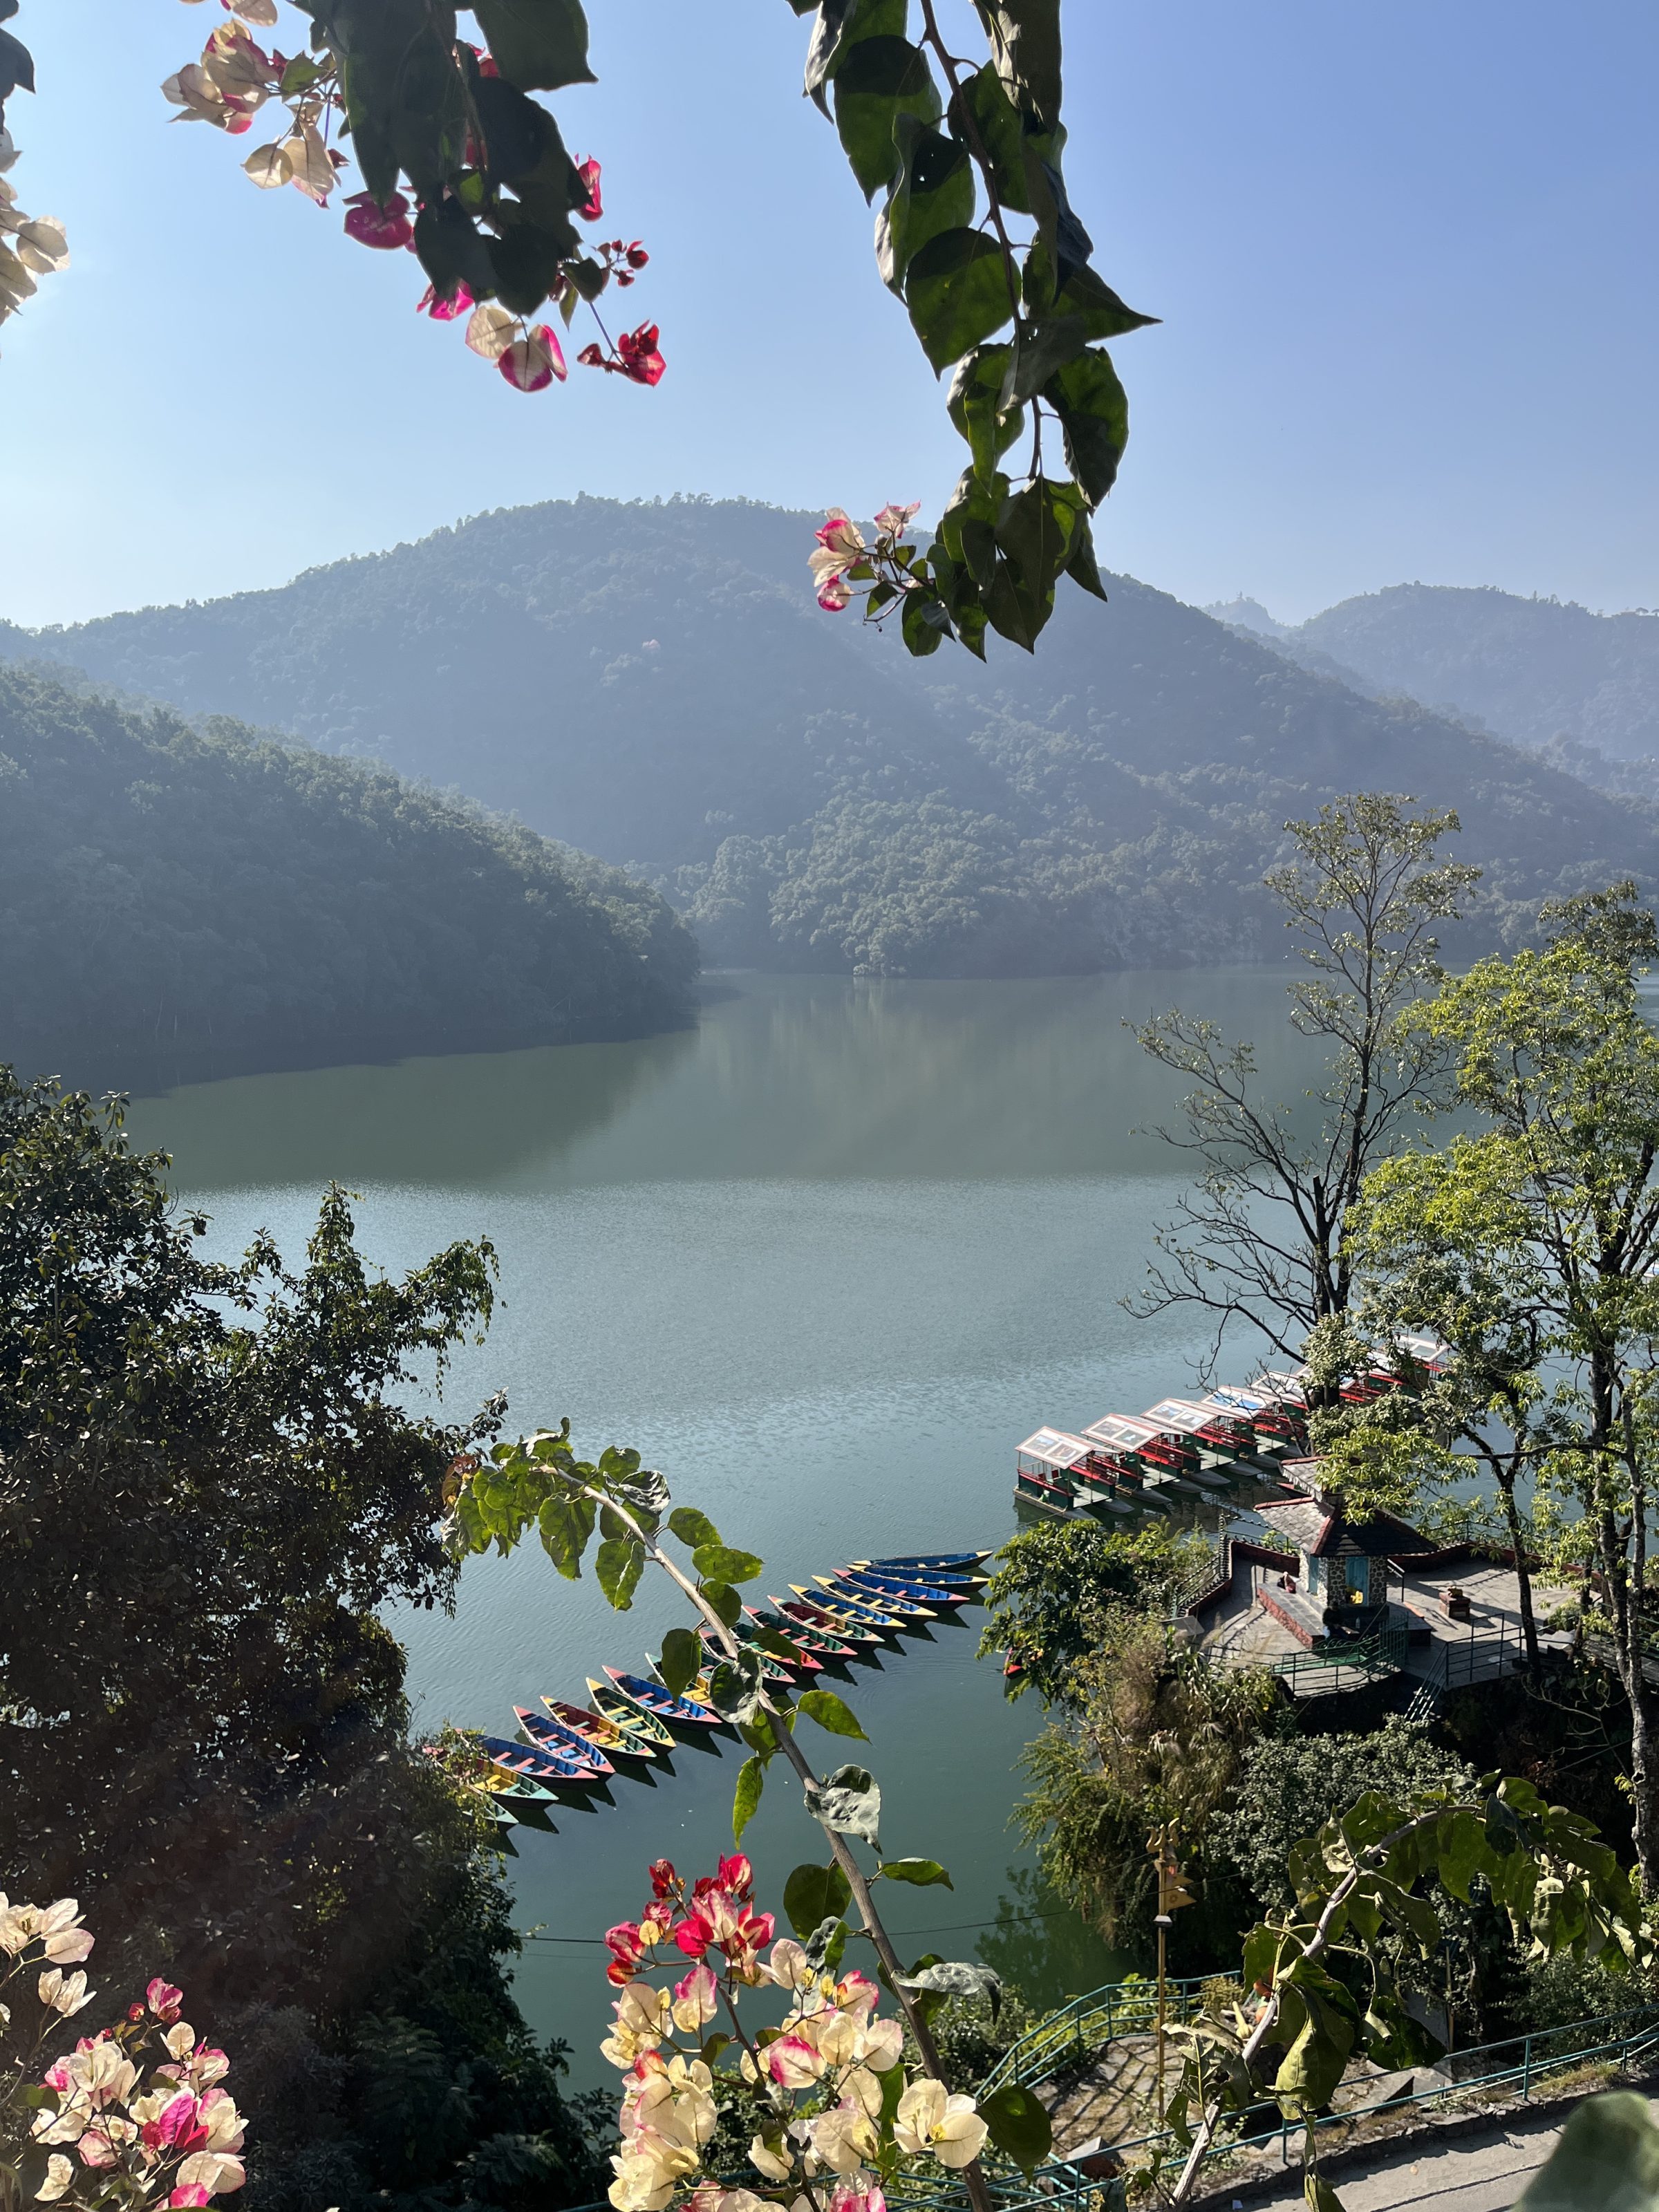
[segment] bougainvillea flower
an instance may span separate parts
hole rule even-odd
[[[860,2170],[866,2160],[876,2156],[879,2145],[874,2127],[862,2109],[843,2105],[815,2117],[807,2124],[811,2148],[822,2162],[839,2175],[850,2176]]]
[[[604,368],[608,366],[605,355],[597,343],[591,343],[581,349],[577,357],[580,365]]]
[[[753,1896],[753,1871],[746,1855],[738,1854],[720,1858],[714,1882],[719,1887],[746,1901]]]
[[[488,360],[498,360],[514,341],[520,328],[518,318],[495,303],[483,302],[475,307],[465,332],[467,347]]]
[[[828,578],[821,586],[817,595],[818,605],[826,611],[842,611],[849,605],[854,595],[843,575],[837,574]]]
[[[825,2069],[825,2060],[815,2045],[799,2034],[784,2034],[768,2046],[765,2054],[767,2069],[775,2081],[787,2090],[793,2092],[809,2087],[821,2078]]]
[[[649,1870],[653,1898],[659,1900],[673,1897],[679,1887],[678,1878],[673,1865],[667,1859],[662,1858],[653,1863]]]
[[[874,517],[877,530],[884,535],[896,537],[902,534],[920,508],[920,501],[904,505],[888,503]]]
[[[680,1982],[674,1985],[672,2014],[676,2026],[685,2034],[697,2034],[714,2018],[718,2009],[718,1983],[713,1970],[705,1964],[699,1964]]]
[[[612,2034],[600,2045],[602,2055],[620,2071],[626,2072],[634,2068],[646,2052],[654,2051],[669,2031],[671,2018],[671,1999],[668,1990],[660,1990],[644,1980],[628,1983],[613,2007],[614,2024]]]
[[[665,374],[665,363],[659,347],[659,325],[646,323],[631,333],[623,333],[617,342],[623,371],[633,380],[653,387]]]
[[[895,2136],[901,2148],[913,2156],[928,2153],[946,2167],[958,2169],[969,2166],[979,2154],[988,2133],[987,2124],[978,2116],[973,2097],[949,2094],[942,2083],[925,2076],[912,2082],[901,2096],[895,2118]]]
[[[596,158],[588,157],[575,164],[577,174],[587,191],[586,202],[574,210],[580,219],[591,222],[599,220],[603,214],[600,185],[601,166]]]
[[[196,2184],[180,2186],[172,2192],[167,2200],[169,2208],[189,2207],[205,2207],[210,2202],[208,2191],[202,2185]]]
[[[787,2179],[793,2169],[792,2161],[783,2152],[781,2137],[776,2148],[758,2133],[750,2142],[748,2154],[751,2162],[767,2179],[781,2182]]]
[[[88,1991],[86,1972],[78,1971],[66,1977],[59,1968],[53,1967],[40,1974],[37,1984],[39,2001],[42,2005],[67,2017],[84,2008],[95,1992]]]
[[[616,1986],[621,1987],[632,1980],[635,1970],[643,1959],[646,1947],[641,1942],[641,1929],[637,1923],[619,1923],[605,1930],[604,1942],[612,1955],[607,1968],[607,1978]]]
[[[160,2021],[169,2024],[179,2021],[183,2001],[183,1991],[158,1976],[150,1981],[146,1989],[146,2002],[151,2013]]]
[[[34,2202],[53,2203],[66,2194],[74,2179],[74,2162],[62,2152],[53,2152],[49,2156],[46,2178],[34,2193]]]
[[[380,250],[401,249],[413,240],[413,228],[408,219],[410,204],[401,192],[392,191],[382,204],[366,190],[349,197],[345,203],[347,211],[344,226],[347,234],[358,242]]]
[[[625,258],[629,268],[636,271],[647,266],[650,255],[637,239],[625,248]]]
[[[848,566],[866,550],[866,542],[860,531],[842,509],[832,508],[828,511],[825,523],[815,533],[818,545],[836,556],[843,556]]]
[[[223,2152],[210,2149],[196,2153],[186,2158],[177,2172],[179,2184],[185,2187],[193,2185],[204,2187],[210,2196],[231,2193],[243,2185],[246,2174],[240,2159]]]
[[[553,380],[565,381],[568,371],[558,338],[549,325],[538,325],[504,349],[497,362],[499,372],[517,389],[530,393],[545,389]]]
[[[885,2212],[884,2195],[876,2176],[867,2172],[860,2171],[838,2180],[831,2198],[830,2212]]]

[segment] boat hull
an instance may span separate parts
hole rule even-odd
[[[605,1671],[617,1693],[631,1701],[656,1720],[667,1725],[720,1726],[720,1713],[684,1697],[676,1697],[660,1685],[619,1669],[606,1668]]]
[[[597,1711],[641,1746],[646,1754],[665,1753],[674,1748],[674,1738],[667,1728],[653,1715],[608,1683],[587,1677],[587,1686]]]

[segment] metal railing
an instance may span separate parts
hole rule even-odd
[[[1030,2028],[1013,2044],[980,2087],[981,2094],[1010,2081],[1024,2086],[1046,2079],[1062,2066],[1099,2053],[1116,2035],[1151,2033],[1156,2026],[1158,1988],[1156,1978],[1136,1976],[1079,1996]],[[1175,2023],[1194,2018],[1201,2008],[1201,1990],[1214,1975],[1166,1978],[1165,2021]]]
[[[1407,1632],[1403,1629],[1389,1629],[1348,1642],[1332,1642],[1316,1650],[1299,1651],[1270,1663],[1270,1671],[1285,1681],[1294,1695],[1300,1686],[1307,1695],[1310,1679],[1328,1674],[1334,1679],[1325,1687],[1340,1691],[1395,1675],[1404,1669],[1407,1650]],[[1358,1674],[1361,1682],[1344,1681],[1343,1676]]]

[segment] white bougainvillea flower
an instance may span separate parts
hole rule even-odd
[[[275,0],[231,0],[232,11],[247,23],[264,28],[275,27],[279,19]]]
[[[927,2077],[913,2081],[900,2099],[895,2118],[895,2136],[901,2148],[911,2155],[927,2154],[949,2168],[964,2168],[978,2156],[989,2131],[970,2096],[948,2094],[942,2083]]]
[[[877,2154],[878,2145],[875,2130],[868,2116],[860,2107],[843,2105],[814,2117],[807,2124],[811,2147],[818,2160],[836,2173],[848,2176]]]
[[[465,341],[469,348],[487,360],[499,360],[515,340],[520,327],[519,318],[493,302],[482,302],[476,307],[467,325]]]
[[[654,2051],[668,2033],[672,2019],[670,1993],[641,1979],[625,1984],[613,2006],[614,2025],[612,2034],[601,2044],[602,2055],[621,2071],[628,2072],[646,2052]]]
[[[792,1938],[781,1938],[773,1945],[767,1962],[761,1972],[781,1988],[799,1990],[813,1987],[817,1978],[807,1962],[804,1947]]]
[[[82,2009],[91,2000],[94,1993],[88,1990],[86,1972],[78,1972],[65,1977],[59,1967],[52,1967],[40,1974],[37,1985],[39,1998],[42,2005],[67,2017]]]
[[[74,2164],[70,2157],[60,2152],[52,2152],[48,2160],[46,2174],[40,2186],[35,2192],[35,2202],[53,2203],[65,2195],[74,2179]]]
[[[291,180],[296,188],[319,206],[325,205],[337,180],[337,174],[322,137],[314,126],[307,124],[295,136],[284,142],[281,149],[289,163]]]
[[[244,2185],[246,2172],[240,2159],[226,2152],[210,2149],[191,2154],[183,2160],[177,2171],[176,2180],[185,2188],[203,2187],[210,2196],[234,2192]]]
[[[245,173],[261,189],[276,189],[292,182],[295,173],[292,162],[284,145],[273,143],[254,149],[243,163]]]
[[[719,2004],[719,1985],[713,1970],[705,1964],[699,1964],[679,1983],[673,1987],[672,2021],[684,2034],[696,2034],[715,2017]]]
[[[506,347],[496,362],[501,375],[520,392],[532,392],[546,389],[555,380],[563,382],[568,374],[558,338],[548,325],[538,325]]]
[[[781,2182],[787,2179],[793,2169],[793,2161],[784,2152],[781,2137],[775,2145],[759,2135],[756,2135],[748,2148],[750,2163],[769,2180]]]
[[[920,501],[903,505],[890,502],[878,511],[874,519],[877,530],[884,535],[896,538],[901,536],[920,508]]]
[[[806,2088],[820,2079],[825,2069],[825,2060],[812,2042],[799,2033],[782,2035],[768,2047],[765,2053],[766,2066],[774,2081],[787,2090],[793,2092]]]

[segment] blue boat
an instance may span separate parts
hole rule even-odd
[[[809,1602],[832,1617],[881,1634],[895,1635],[904,1626],[905,1615],[896,1606],[882,1607],[871,1597],[861,1601],[850,1593],[826,1584],[816,1590],[805,1586],[790,1585],[798,1598]]]
[[[992,1554],[988,1550],[953,1553],[916,1555],[890,1555],[858,1563],[877,1570],[906,1574],[937,1570],[973,1572]]]
[[[837,1583],[860,1594],[866,1591],[879,1602],[889,1599],[912,1600],[928,1607],[955,1607],[965,1602],[975,1594],[969,1587],[909,1581],[848,1567],[836,1577]]]
[[[619,1692],[641,1709],[661,1721],[714,1726],[721,1725],[721,1716],[709,1705],[668,1692],[662,1684],[606,1666],[603,1670]]]
[[[819,1586],[827,1591],[878,1610],[885,1610],[901,1619],[927,1620],[937,1617],[936,1607],[921,1599],[892,1591],[882,1592],[860,1587],[843,1572],[836,1576],[814,1577]]]
[[[574,1729],[552,1717],[538,1714],[532,1708],[514,1707],[514,1712],[523,1735],[532,1747],[551,1757],[574,1759],[591,1771],[598,1779],[615,1773],[611,1763],[599,1748]]]
[[[571,1756],[532,1749],[508,1740],[486,1735],[478,1738],[479,1747],[492,1763],[507,1772],[538,1783],[552,1785],[592,1784],[599,1778],[591,1768]]]

